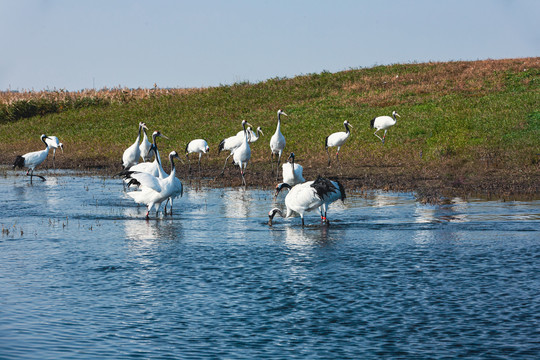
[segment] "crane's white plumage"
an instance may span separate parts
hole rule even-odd
[[[162,165],[157,144],[157,137],[169,138],[162,134],[158,131],[153,131],[152,138],[153,142],[151,145],[150,149],[147,150],[147,154],[150,151],[156,155],[153,162],[144,162],[136,164],[125,170],[119,174],[125,176],[132,172],[140,172],[147,173],[153,176],[160,178],[165,178],[167,175],[162,166]]]
[[[189,156],[190,153],[198,153],[199,155],[198,164],[199,172],[200,174],[200,166],[201,158],[203,153],[205,154],[209,152],[209,147],[206,140],[202,139],[196,139],[189,142],[186,147],[185,154],[189,164],[189,172],[191,172],[191,166]]]
[[[152,160],[152,157],[154,154],[152,147],[152,145],[148,139],[147,133],[146,132],[146,128],[143,128],[143,138],[139,146],[140,153],[140,157],[142,158],[144,162],[148,162]]]
[[[247,129],[248,133],[248,141],[251,143],[253,143],[257,141],[260,137],[260,135],[264,135],[264,134],[260,126],[258,127],[257,128],[255,132],[253,131],[251,126],[250,125]]]
[[[63,143],[60,142],[57,136],[47,136],[46,140],[45,138],[46,143],[49,147],[53,149],[53,166],[55,169],[55,157],[56,149],[60,148],[62,151],[63,154],[63,147],[64,149]]]
[[[49,151],[50,147],[47,142],[48,136],[42,133],[41,137],[41,141],[45,144],[46,148],[43,150],[31,152],[26,154],[17,156],[13,165],[13,170],[17,167],[21,168],[24,167],[28,168],[26,175],[31,177],[30,180],[32,182],[33,173],[35,168],[39,165],[47,158]],[[35,175],[43,180],[45,180],[43,176]]]
[[[222,151],[230,151],[230,153],[225,160],[223,169],[220,175],[223,175],[227,164],[228,159],[233,155],[235,150],[242,145],[244,139],[245,133],[244,128],[235,135],[227,138],[221,141],[218,147],[218,155]],[[248,123],[245,123],[250,127],[252,126]],[[249,134],[248,136],[248,142],[249,140]],[[244,119],[242,123],[245,121]]]
[[[156,215],[159,210],[161,203],[171,197],[175,191],[176,186],[175,183],[176,173],[174,161],[174,158],[179,158],[178,154],[174,151],[169,154],[169,159],[171,163],[171,173],[166,178],[161,179],[147,173],[137,172],[130,174],[130,178],[137,182],[138,182],[140,190],[129,192],[128,195],[133,198],[135,202],[147,205],[147,211],[146,218],[149,218],[149,214],[155,207]]]
[[[382,116],[376,117],[370,121],[371,128],[375,128],[376,130],[374,134],[376,136],[383,142],[383,145],[385,143],[385,139],[388,129],[396,124],[397,121],[396,116],[400,117],[400,115],[395,111],[392,112],[392,117],[388,116]],[[384,134],[382,138],[376,133],[380,130],[384,130]]]
[[[244,174],[245,168],[246,168],[251,156],[251,151],[250,146],[248,140],[248,136],[246,128],[247,122],[243,119],[242,124],[244,131],[244,138],[240,147],[234,150],[233,157],[234,161],[240,168],[242,179],[243,185],[246,185]]]
[[[326,224],[330,224],[326,218],[326,212],[329,204],[341,197],[342,201],[345,197],[345,193],[343,188],[339,182],[330,180],[320,176],[314,181],[310,181],[298,184],[291,188],[290,184],[282,183],[276,187],[276,195],[284,188],[291,189],[285,198],[285,204],[288,212],[284,216],[280,209],[276,208],[272,209],[269,213],[269,225],[272,225],[273,217],[277,214],[283,217],[291,217],[293,213],[298,213],[302,220],[302,226],[304,226],[304,213],[318,208],[321,213],[321,217]]]
[[[239,147],[242,144],[244,136],[244,130],[241,130],[235,135],[227,138],[221,141],[218,147],[218,154],[222,151],[230,151],[230,153],[227,157],[224,163],[224,166],[221,175],[223,175],[227,164],[228,159],[234,154],[234,150]]]
[[[147,129],[146,125],[142,122],[139,122],[138,135],[134,143],[124,151],[122,159],[124,168],[129,168],[134,165],[137,164],[140,156],[140,152],[139,143],[141,135],[141,131],[143,128]]]
[[[305,182],[303,175],[303,167],[295,162],[295,156],[292,152],[289,157],[287,162],[282,165],[282,170],[283,182],[293,186],[297,184]]]
[[[277,160],[277,165],[276,170],[279,174],[279,167],[281,156],[285,147],[286,143],[285,138],[281,132],[281,123],[280,116],[283,115],[288,116],[280,108],[277,113],[278,121],[275,133],[272,135],[270,142],[271,153],[272,173],[273,171],[273,160],[274,154],[277,154],[278,159]]]
[[[339,153],[341,146],[343,146],[349,137],[350,135],[350,131],[349,126],[352,127],[347,120],[343,122],[346,131],[342,132],[337,132],[330,135],[325,139],[325,148],[327,152],[328,156],[328,165],[330,165],[331,160],[328,148],[331,147],[337,147],[336,158],[339,163]]]

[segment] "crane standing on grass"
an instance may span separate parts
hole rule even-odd
[[[385,143],[385,139],[387,132],[388,129],[396,124],[397,121],[396,116],[401,117],[396,111],[392,111],[392,117],[388,116],[382,116],[376,117],[372,119],[370,124],[371,128],[375,128],[377,129],[374,134],[376,136],[381,140],[383,144]],[[380,130],[384,130],[384,134],[382,138],[376,133]]]
[[[331,159],[329,153],[328,148],[337,146],[336,159],[339,164],[339,153],[340,149],[345,143],[350,135],[349,125],[352,129],[352,127],[347,120],[343,122],[346,132],[337,132],[330,135],[325,139],[325,148],[328,155],[328,166],[330,166]]]

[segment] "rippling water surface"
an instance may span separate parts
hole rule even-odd
[[[540,202],[454,201],[448,205],[434,206],[417,204],[411,194],[375,192],[362,196],[351,193],[345,203],[333,204],[329,210],[330,228],[321,227],[316,212],[305,217],[309,226],[302,230],[299,218],[278,219],[273,227],[266,226],[268,210],[275,206],[271,190],[187,189],[184,197],[175,203],[175,215],[144,221],[145,211],[124,194],[119,180],[66,175],[29,183],[25,176],[0,177],[1,224],[0,251],[0,358],[16,359],[109,358],[271,358],[294,359],[317,358],[416,358],[484,358],[537,359],[540,355]],[[281,195],[276,204],[284,204]]]

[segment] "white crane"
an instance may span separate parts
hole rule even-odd
[[[274,154],[277,154],[278,159],[277,162],[276,172],[279,174],[279,168],[281,156],[285,147],[286,143],[285,138],[281,132],[281,124],[280,115],[289,116],[280,109],[279,109],[277,113],[278,121],[275,133],[274,133],[270,140],[271,156],[272,172],[273,174],[273,162]]]
[[[244,138],[242,144],[238,148],[234,150],[233,159],[234,161],[240,168],[242,179],[243,186],[247,186],[244,175],[245,168],[246,168],[251,156],[251,151],[250,146],[248,140],[248,134],[246,128],[247,122],[243,119],[242,124],[244,131]]]
[[[64,149],[63,143],[60,142],[57,136],[48,136],[45,140],[49,147],[53,149],[53,168],[55,168],[55,157],[56,149],[60,148],[62,151],[63,154],[63,147]]]
[[[330,180],[319,176],[315,181],[310,181],[298,184],[292,187],[286,183],[279,184],[276,188],[276,196],[284,188],[291,189],[285,198],[285,203],[287,210],[285,217],[279,208],[273,208],[269,213],[269,221],[268,223],[271,227],[274,216],[278,214],[282,217],[286,218],[292,216],[293,212],[298,213],[302,220],[302,226],[304,226],[304,213],[319,208],[323,222],[328,225],[329,223],[326,217],[327,208],[329,204],[335,201],[339,198],[344,199],[345,195],[344,189],[339,182]],[[336,197],[338,193],[340,197]]]
[[[370,121],[371,128],[375,128],[377,129],[374,134],[376,136],[383,142],[384,145],[385,141],[386,134],[389,128],[395,125],[397,121],[396,116],[401,117],[396,111],[392,111],[392,117],[388,116],[382,116],[376,117]],[[382,138],[376,133],[380,130],[384,130],[384,134]]]
[[[251,143],[253,143],[257,141],[260,137],[260,135],[264,135],[264,134],[260,126],[258,127],[257,128],[255,132],[253,132],[252,128],[250,125],[247,129],[248,133],[248,141]]]
[[[146,205],[147,209],[146,218],[149,219],[149,214],[155,207],[156,215],[157,216],[161,203],[171,197],[175,190],[175,183],[176,173],[174,161],[174,157],[180,159],[176,151],[172,151],[169,155],[169,159],[171,163],[171,173],[166,178],[162,179],[146,173],[139,172],[135,172],[130,175],[130,178],[139,185],[140,190],[129,192],[128,195],[133,198],[135,202]]]
[[[185,154],[189,164],[189,170],[187,171],[191,172],[191,166],[189,156],[190,153],[198,153],[199,155],[198,164],[199,174],[200,176],[200,168],[201,158],[203,153],[205,154],[209,152],[209,147],[206,140],[202,139],[196,139],[191,141],[186,145]]]
[[[146,132],[146,128],[143,128],[143,138],[139,146],[140,154],[140,156],[143,160],[143,162],[147,162],[151,161],[152,157],[154,154],[152,147],[152,145],[148,139],[147,133]]]
[[[124,151],[122,159],[123,161],[123,168],[127,169],[136,164],[137,164],[140,156],[140,152],[139,143],[141,135],[142,128],[147,129],[146,125],[142,122],[139,122],[138,135],[135,142],[129,147]]]
[[[125,169],[117,175],[123,176],[127,180],[130,174],[134,172],[142,172],[147,173],[159,178],[165,178],[167,175],[165,171],[163,170],[160,157],[159,152],[157,145],[157,138],[162,137],[166,139],[170,139],[158,131],[153,131],[152,138],[153,142],[147,152],[147,153],[151,151],[156,154],[153,162],[144,162],[133,165],[129,169]]]
[[[346,132],[337,132],[330,135],[325,139],[325,148],[328,155],[328,167],[331,161],[328,148],[337,146],[336,159],[339,164],[339,153],[340,149],[346,142],[350,135],[349,125],[352,129],[353,126],[346,120],[343,122]]]
[[[303,167],[295,162],[295,154],[291,153],[287,160],[289,161],[282,165],[282,172],[283,182],[293,186],[297,184],[305,182],[303,175]]]
[[[227,164],[228,159],[234,154],[234,150],[241,146],[243,142],[245,131],[241,130],[235,135],[222,140],[218,147],[218,155],[222,151],[230,151],[230,153],[225,160],[223,169],[220,175],[223,175]],[[247,125],[251,127],[251,124],[246,122]]]
[[[44,150],[36,151],[17,156],[13,165],[13,170],[17,167],[21,168],[25,167],[28,168],[26,175],[30,177],[31,184],[34,173],[34,169],[39,165],[47,158],[49,151],[50,147],[46,140],[50,137],[42,133],[41,138],[46,147]],[[40,178],[45,182],[45,177],[38,175],[34,175]]]

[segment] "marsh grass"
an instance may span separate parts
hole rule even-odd
[[[1,93],[0,100],[4,110],[26,103],[37,102],[48,110],[33,116],[13,116],[0,122],[0,154],[3,163],[10,164],[17,154],[41,148],[39,136],[44,133],[58,136],[65,145],[65,154],[57,156],[57,165],[73,168],[119,168],[122,151],[135,141],[138,121],[146,122],[151,131],[158,130],[171,138],[160,142],[161,154],[174,150],[182,154],[187,142],[196,138],[204,138],[209,142],[211,155],[203,160],[215,170],[220,167],[226,155],[217,156],[217,146],[222,139],[237,133],[243,119],[263,129],[265,136],[252,145],[251,170],[265,179],[269,170],[269,141],[276,128],[278,109],[282,109],[290,116],[282,118],[282,130],[287,140],[286,152],[294,152],[307,171],[363,180],[362,183],[380,187],[386,180],[390,188],[413,187],[415,179],[441,181],[447,186],[458,188],[482,180],[487,184],[496,177],[500,182],[509,177],[527,184],[528,191],[538,192],[538,169],[540,158],[540,58],[393,65],[351,70],[334,73],[325,72],[288,78],[276,78],[255,84],[245,83],[201,89],[117,89],[71,93],[61,91],[49,92]],[[326,166],[325,137],[333,132],[342,131],[345,119],[354,126],[351,137],[341,151],[342,168]],[[394,109],[400,113],[397,125],[389,130],[385,146],[374,135],[369,123],[374,116],[389,115]],[[396,185],[403,178],[404,185]]]

